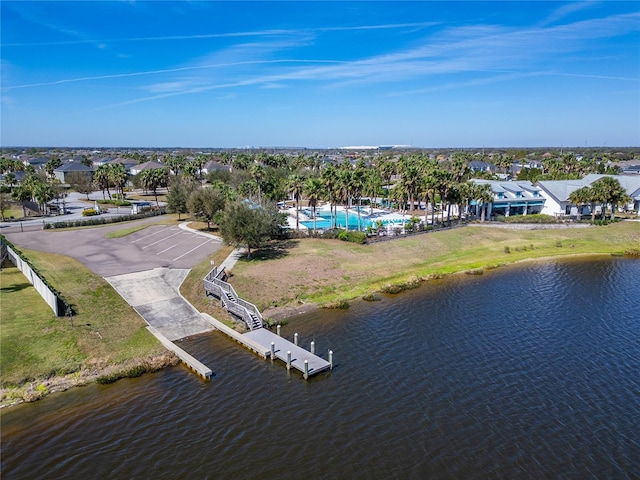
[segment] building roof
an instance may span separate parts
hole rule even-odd
[[[41,157],[36,157],[34,158],[30,158],[28,161],[29,164],[35,166],[44,165],[50,160],[49,158]]]
[[[541,190],[529,181],[515,181],[495,180],[475,179],[470,180],[477,184],[487,184],[491,186],[493,193],[521,192],[522,193],[526,192],[532,194]]]
[[[166,166],[158,162],[153,161],[149,161],[135,166],[131,166],[131,170],[134,170],[140,172],[145,170],[154,169],[164,168]]]
[[[54,172],[93,172],[94,170],[93,168],[77,162],[70,162],[62,165],[54,170]]]
[[[611,177],[617,180],[621,186],[630,196],[634,197],[640,193],[640,178],[633,175],[617,175],[589,174],[582,179],[570,180],[539,181],[535,184],[543,189],[547,193],[559,202],[565,202],[569,201],[569,197],[574,191],[586,186],[589,186],[596,181],[604,177]]]

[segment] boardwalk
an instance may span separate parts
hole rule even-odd
[[[275,356],[287,364],[287,352],[291,351],[291,366],[304,373],[304,363],[306,359],[308,363],[308,375],[311,376],[331,368],[331,364],[319,356],[315,355],[304,349],[264,328],[260,328],[242,335],[261,345],[270,351],[272,341],[274,344],[275,352]]]

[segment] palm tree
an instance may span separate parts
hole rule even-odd
[[[436,161],[430,161],[427,157],[423,157],[419,162],[419,177],[416,189],[416,193],[419,199],[423,199],[425,204],[424,222],[425,226],[428,225],[428,215],[429,205],[431,205],[431,223],[434,224],[435,208],[435,197],[437,189],[437,179],[434,172],[435,172],[438,165]]]
[[[316,177],[311,177],[307,179],[304,188],[304,193],[309,203],[313,210],[313,225],[314,232],[316,229],[316,210],[318,202],[322,197],[323,193],[323,187],[322,183],[320,179]]]
[[[188,162],[183,166],[182,171],[183,175],[187,178],[191,179],[192,180],[196,180],[198,176],[198,168],[196,164],[192,162]]]
[[[47,202],[55,197],[50,186],[46,183],[40,181],[34,185],[33,192],[32,191],[33,196],[38,203],[41,211],[43,214],[47,214]]]
[[[291,174],[288,178],[288,183],[289,191],[293,194],[296,204],[296,229],[299,230],[299,204],[304,187],[305,180],[302,176],[295,174]]]
[[[126,185],[128,177],[125,167],[121,162],[116,164],[111,164],[109,169],[110,179],[116,188],[120,193],[120,201],[124,201],[124,188]]]
[[[476,201],[476,205],[479,205],[481,209],[481,221],[484,222],[487,209],[487,205],[493,200],[493,193],[492,188],[490,184],[476,184],[473,192],[474,200]]]
[[[48,161],[47,161],[44,168],[48,176],[52,177],[54,174],[54,170],[58,168],[63,165],[63,161],[58,158],[52,158]]]
[[[143,170],[140,174],[140,179],[145,190],[149,190],[153,192],[157,206],[159,206],[157,191],[158,188],[167,186],[168,178],[168,170],[167,166],[162,168],[156,168]]]
[[[351,178],[351,190],[354,197],[357,201],[358,205],[357,216],[358,214],[358,231],[362,230],[361,229],[361,203],[362,193],[365,185],[367,166],[361,158],[356,164],[355,168],[352,173]]]
[[[14,173],[10,172],[4,175],[4,183],[7,184],[11,189],[16,183],[16,177]]]
[[[569,201],[573,204],[577,206],[578,214],[577,213],[578,220],[580,220],[584,205],[591,202],[591,189],[589,186],[585,186],[578,189],[572,192],[569,196]],[[593,213],[594,208],[591,212]]]
[[[96,184],[102,191],[103,195],[103,199],[106,199],[105,194],[105,188],[110,199],[111,195],[109,189],[111,178],[110,166],[108,164],[104,164],[97,167],[94,172],[93,179]]]
[[[349,161],[342,162],[339,167],[337,188],[340,200],[344,203],[345,213],[345,229],[349,230],[349,210],[351,203],[351,192],[353,168]]]
[[[22,207],[23,213],[23,217],[27,217],[25,203],[26,202],[32,199],[32,193],[30,189],[27,185],[22,184],[17,186],[13,189],[12,196],[16,201],[20,202]]]
[[[605,219],[605,212],[607,203],[611,206],[611,220],[614,220],[615,216],[615,210],[618,205],[629,201],[630,197],[622,187],[617,179],[609,176],[605,176],[595,181],[592,185],[592,189],[603,205],[602,210],[602,218]]]
[[[331,164],[325,167],[324,167],[321,173],[321,181],[326,193],[326,195],[329,201],[330,208],[331,228],[335,228],[334,207],[334,203],[337,196],[336,191],[338,183],[337,174],[337,169]]]
[[[261,198],[261,183],[264,177],[265,173],[264,168],[261,164],[255,163],[250,168],[250,173],[257,186],[258,194],[258,203],[261,203],[262,199]]]

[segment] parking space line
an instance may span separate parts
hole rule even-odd
[[[173,245],[157,253],[156,255],[159,255],[179,245],[180,244],[191,240],[192,238],[190,235],[189,238],[188,238]]]
[[[146,238],[156,235],[168,229],[175,228],[172,226],[168,226],[170,227],[165,228],[154,233],[140,238],[133,241],[130,243],[135,243]]]
[[[156,244],[164,241],[174,236],[179,235],[183,233],[184,232],[180,231],[179,232],[174,234],[167,237],[165,237],[157,241],[143,247],[141,248],[144,249],[145,249]]]
[[[175,258],[171,261],[175,261],[183,257],[199,248],[204,245],[211,242],[212,241],[208,240],[198,246],[186,252],[178,257]]]

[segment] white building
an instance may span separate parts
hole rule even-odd
[[[570,195],[575,191],[585,186],[589,186],[599,179],[606,176],[612,177],[616,179],[632,200],[627,206],[619,206],[640,214],[640,180],[637,176],[615,175],[590,174],[581,179],[571,180],[539,181],[535,185],[540,188],[542,194],[546,200],[541,213],[556,216],[573,216],[578,215],[577,206],[572,204],[569,200]],[[590,214],[589,206],[585,206],[583,210],[580,214],[585,215]]]

